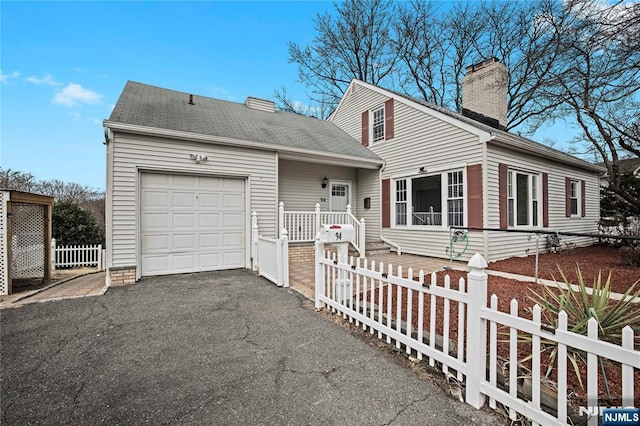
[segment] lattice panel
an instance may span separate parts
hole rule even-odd
[[[8,274],[7,265],[8,267],[7,250],[8,247],[7,242],[7,210],[6,212],[8,193],[0,190],[0,295],[8,295]]]
[[[12,279],[25,278],[44,277],[45,259],[45,247],[44,243],[45,237],[45,206],[40,205],[17,203],[12,203]]]

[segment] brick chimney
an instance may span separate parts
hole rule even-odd
[[[466,75],[462,78],[463,110],[463,115],[465,109],[481,115],[498,121],[499,125],[503,127],[507,126],[507,70],[505,65],[499,62],[497,58],[490,58],[466,68]]]

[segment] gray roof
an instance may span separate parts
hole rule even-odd
[[[291,148],[313,151],[318,154],[326,153],[357,157],[382,162],[380,158],[331,122],[284,111],[269,112],[248,108],[246,104],[193,95],[193,105],[189,105],[189,94],[130,81],[126,85],[108,121],[112,122],[193,133],[202,135],[224,137],[244,141],[258,142],[272,145],[275,150]]]
[[[496,137],[495,142],[503,144],[511,148],[536,155],[554,159],[558,161],[593,171],[604,172],[604,168],[566,153],[537,142],[509,132],[495,128],[466,116],[437,105],[390,90],[384,89],[399,96],[449,116],[479,129],[490,133]]]

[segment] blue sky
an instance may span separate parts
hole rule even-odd
[[[241,102],[248,96],[273,99],[274,89],[285,86],[292,99],[307,104],[304,85],[297,81],[297,66],[288,62],[287,41],[291,40],[304,47],[314,39],[313,19],[317,14],[333,10],[332,2],[89,2],[22,2],[0,1],[1,54],[0,111],[0,164],[3,168],[33,173],[39,179],[57,179],[105,189],[105,152],[102,121],[108,118],[126,81],[130,80],[200,95]],[[535,140],[559,135],[557,129],[538,130]]]
[[[1,1],[0,5],[1,21],[1,83],[0,164],[5,168],[33,173],[39,179],[59,179],[105,189],[105,152],[102,121],[107,118],[127,80],[131,80],[201,95],[242,102],[249,96],[273,99],[273,90],[285,85],[294,99],[306,102],[304,86],[297,82],[296,64],[289,64],[286,44],[289,39],[304,45],[314,38],[313,19],[317,13],[333,9],[330,2],[12,2]]]

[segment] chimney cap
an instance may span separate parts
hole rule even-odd
[[[501,62],[495,57],[492,57],[466,67],[466,71],[468,75],[469,74],[472,73],[489,65],[497,62]]]

